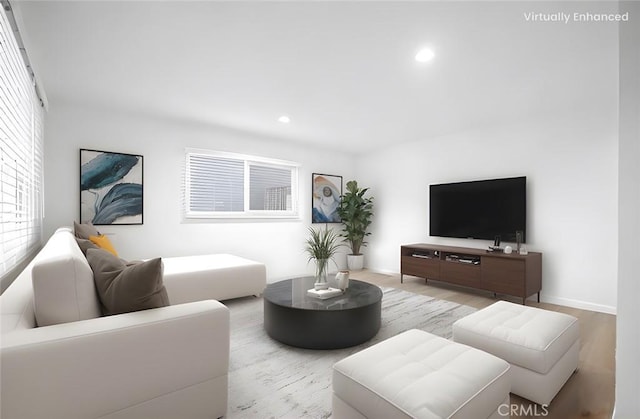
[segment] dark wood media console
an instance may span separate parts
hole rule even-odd
[[[528,297],[537,293],[538,303],[540,296],[542,268],[541,263],[543,254],[536,252],[529,252],[526,256],[515,253],[507,254],[500,252],[492,252],[480,249],[424,244],[401,245],[401,283],[404,275],[410,275],[458,285],[522,298],[523,305]]]

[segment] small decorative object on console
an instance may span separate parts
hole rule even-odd
[[[505,254],[511,254],[513,249],[512,248],[511,246],[505,246],[504,251]]]

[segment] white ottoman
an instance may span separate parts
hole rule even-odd
[[[210,299],[221,300],[261,294],[266,286],[266,268],[264,264],[230,254],[212,254],[205,255],[163,258],[163,281],[172,305],[183,303]]]
[[[511,388],[513,393],[540,404],[549,404],[561,388],[577,368],[580,344],[579,339],[580,332],[578,319],[569,315],[511,303],[504,301],[500,301],[455,322],[453,326],[453,341],[466,344],[498,356],[511,364]]]
[[[501,410],[508,409],[510,385],[507,362],[485,352],[441,338],[420,330],[410,330],[365,349],[336,363],[333,368],[333,410],[332,415],[333,419],[350,418],[498,418],[500,405],[508,405]]]

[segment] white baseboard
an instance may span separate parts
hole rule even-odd
[[[380,269],[374,268],[370,268],[365,266],[365,269],[371,272],[381,274],[388,275],[392,276],[395,275],[399,277],[400,274],[397,271]]]
[[[569,307],[615,315],[617,314],[617,308],[613,306],[603,305],[577,300],[541,294],[540,298],[541,302],[559,305]],[[367,268],[369,271],[382,274],[391,275],[399,275],[399,273],[394,271],[374,268]],[[533,296],[529,299],[534,299],[537,297]]]
[[[613,306],[598,304],[560,297],[550,296],[542,294],[541,297],[541,302],[560,305],[564,306],[569,307],[615,315],[617,314],[617,308]]]

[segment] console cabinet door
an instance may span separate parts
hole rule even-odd
[[[471,264],[467,264],[459,262],[443,261],[441,265],[441,276],[444,281],[455,284],[470,287],[479,288],[480,286],[481,271],[479,266]]]
[[[432,259],[418,258],[410,256],[401,256],[401,270],[402,274],[411,275],[428,279],[438,279],[440,274],[440,263],[438,259]]]
[[[483,257],[481,262],[482,276],[482,288],[491,291],[525,298],[525,261],[521,259],[512,259],[496,257]]]

